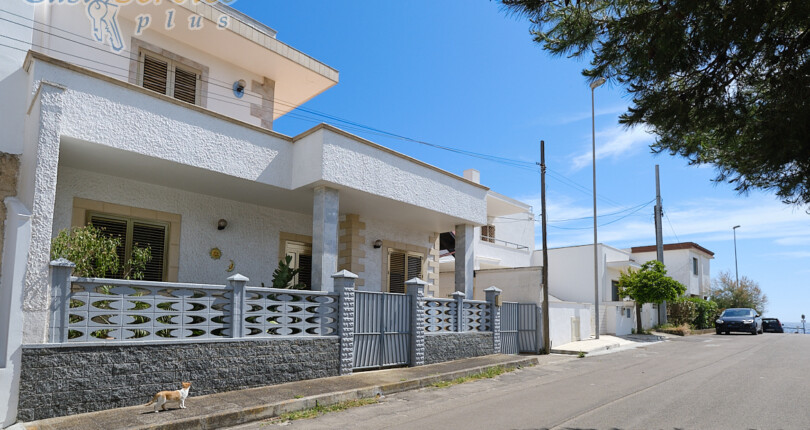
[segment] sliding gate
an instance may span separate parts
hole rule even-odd
[[[532,353],[539,353],[542,344],[541,335],[541,310],[536,304],[530,303],[503,302],[501,309],[501,352],[505,354]]]
[[[403,294],[356,291],[355,297],[354,369],[370,369],[394,366],[408,365],[410,360],[410,331],[411,297]]]

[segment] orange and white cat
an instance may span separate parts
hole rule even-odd
[[[182,382],[183,389],[171,391],[162,391],[156,394],[149,403],[144,406],[155,404],[154,409],[156,414],[159,410],[166,410],[166,405],[169,403],[178,403],[181,409],[185,409],[185,400],[188,396],[191,384],[191,382]]]

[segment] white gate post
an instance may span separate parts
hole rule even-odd
[[[64,258],[51,261],[51,314],[50,343],[66,343],[68,339],[71,284],[70,280],[72,272],[76,265]]]
[[[457,313],[456,318],[456,324],[455,331],[461,333],[465,331],[464,314],[464,304],[465,292],[456,291],[452,293],[453,300],[455,300]]]
[[[231,289],[231,310],[232,314],[231,323],[231,338],[242,338],[246,337],[245,320],[246,284],[250,279],[238,273],[227,279]]]

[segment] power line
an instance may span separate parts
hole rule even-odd
[[[639,207],[633,211],[621,217],[611,221],[597,225],[600,227],[606,226],[615,223],[635,214],[646,207],[650,205],[653,201],[651,201]],[[568,227],[550,226],[557,229],[566,230],[589,230],[593,227]]]

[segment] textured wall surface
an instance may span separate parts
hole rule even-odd
[[[243,341],[184,344],[70,347],[24,347],[23,352],[18,420],[27,421],[114,408],[146,404],[156,392],[166,390],[179,389],[182,381],[192,381],[191,397],[227,391],[337,375],[339,368],[338,338],[312,339],[275,339],[267,341]]]
[[[425,334],[425,364],[431,364],[473,357],[493,354],[493,333],[489,332],[467,332],[463,333]]]

